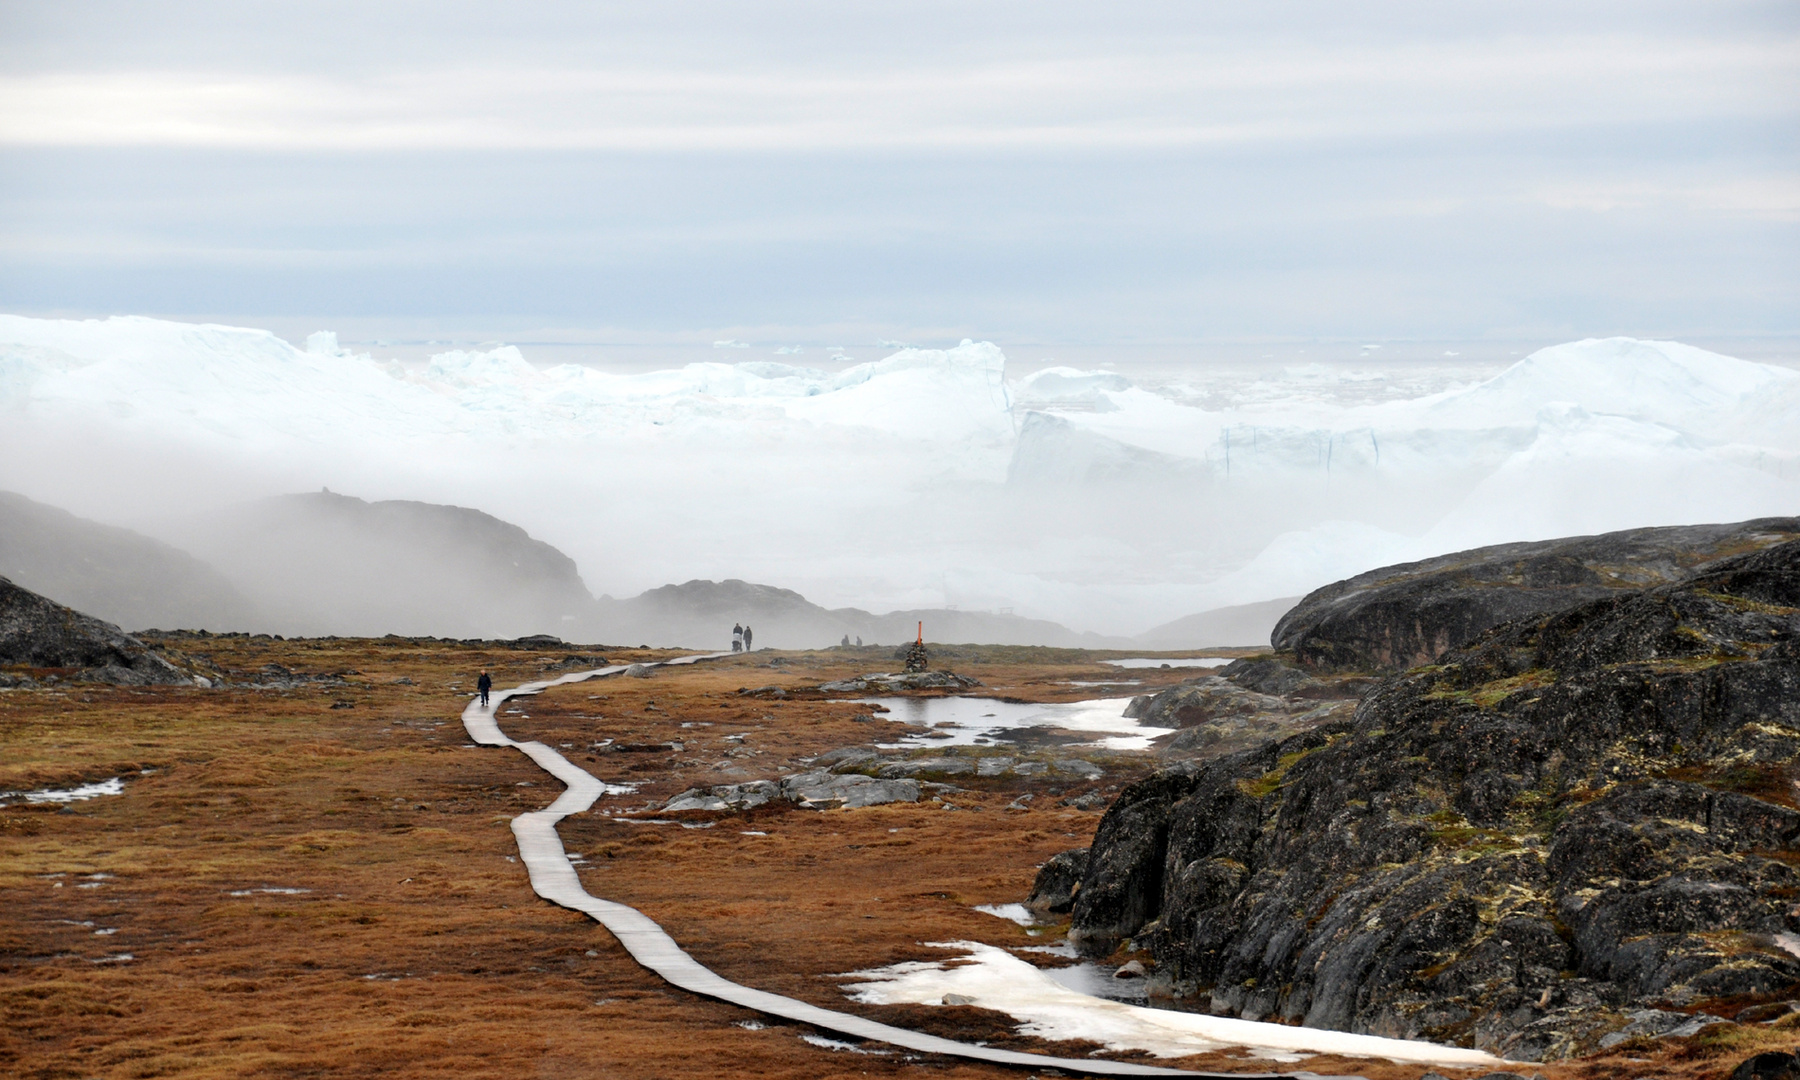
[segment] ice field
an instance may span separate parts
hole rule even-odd
[[[913,350],[834,371],[749,359],[627,375],[570,364],[539,368],[517,347],[445,352],[422,364],[346,350],[327,332],[295,346],[265,331],[130,317],[70,322],[0,315],[1,487],[179,543],[195,518],[236,500],[323,486],[368,498],[406,498],[474,506],[513,522],[575,557],[592,592],[619,595],[694,577],[738,577],[792,588],[827,606],[1001,608],[1105,633],[1133,633],[1195,611],[1295,594],[1373,566],[1479,544],[1633,527],[1793,513],[1800,504],[1800,372],[1671,343],[1612,338],[1545,347],[1503,370],[1405,393],[1404,377],[1370,356],[1351,367],[1274,367],[1234,381],[1205,373],[1154,380],[1055,366],[1019,371],[993,343]]]

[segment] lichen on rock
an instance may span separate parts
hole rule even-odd
[[[1609,594],[1503,624],[1427,666],[1389,678],[1345,718],[1210,761],[1190,760],[1125,788],[1101,822],[1072,902],[1072,938],[1086,953],[1104,955],[1129,939],[1154,955],[1157,991],[1216,1012],[1382,1035],[1469,1043],[1521,1061],[1553,1058],[1589,1049],[1644,1009],[1703,1010],[1709,1001],[1790,998],[1799,979],[1800,868],[1800,540],[1709,563],[1682,580]]]

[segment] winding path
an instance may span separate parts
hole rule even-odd
[[[602,782],[543,743],[513,741],[500,730],[494,715],[509,698],[534,695],[552,687],[620,674],[629,669],[621,664],[491,693],[491,705],[484,709],[476,698],[462,712],[463,725],[477,745],[515,747],[568,787],[548,808],[516,817],[511,824],[534,891],[547,901],[588,914],[610,931],[639,964],[684,990],[836,1033],[922,1052],[1027,1068],[1055,1068],[1086,1075],[1199,1077],[1220,1080],[1360,1080],[1351,1077],[1329,1078],[1308,1072],[1274,1073],[1206,1073],[1101,1059],[1066,1059],[965,1044],[880,1023],[734,983],[714,973],[687,954],[659,925],[632,907],[590,896],[584,889],[555,829],[561,818],[586,811],[605,790]],[[689,664],[730,654],[701,654],[644,666],[671,666]]]

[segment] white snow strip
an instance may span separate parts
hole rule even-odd
[[[1106,664],[1127,669],[1190,668],[1207,668],[1218,667],[1230,664],[1234,658],[1224,657],[1191,657],[1187,658],[1130,658],[1102,661]]]
[[[67,803],[92,799],[97,797],[123,794],[123,777],[116,777],[107,780],[67,789],[49,789],[21,792],[0,792],[0,805],[13,798],[22,797],[26,802],[34,804],[55,803]]]
[[[1161,1057],[1178,1057],[1233,1047],[1248,1047],[1277,1053],[1328,1054],[1389,1059],[1396,1062],[1463,1067],[1499,1067],[1505,1062],[1485,1052],[1436,1044],[1134,1006],[1075,992],[1056,981],[1051,975],[1001,949],[969,941],[927,944],[962,951],[967,959],[954,964],[913,962],[846,974],[865,981],[848,986],[855,1000],[872,1004],[940,1004],[948,993],[970,998],[975,1006],[1006,1012],[1022,1021],[1019,1033],[1049,1039],[1084,1039],[1099,1042],[1112,1051],[1140,1050]]]
[[[976,905],[973,910],[1008,920],[1023,926],[1033,926],[1036,921],[1033,915],[1022,903],[1013,903],[1009,904],[1000,904]]]
[[[602,924],[639,963],[681,989],[861,1040],[871,1040],[922,1052],[1039,1069],[1054,1068],[1085,1075],[1210,1077],[1219,1080],[1324,1080],[1312,1072],[1232,1074],[1198,1072],[1100,1059],[1068,1059],[971,1045],[898,1028],[733,983],[699,964],[653,921],[632,907],[590,896],[584,889],[554,827],[563,817],[586,811],[604,790],[605,784],[542,743],[513,741],[498,728],[494,714],[512,697],[534,695],[552,687],[623,673],[628,665],[615,665],[495,692],[487,709],[476,698],[463,710],[462,721],[471,739],[481,745],[515,747],[566,785],[567,790],[546,809],[518,816],[511,824],[534,891],[545,900],[586,913]],[[683,657],[648,666],[678,666],[731,654],[717,653]]]

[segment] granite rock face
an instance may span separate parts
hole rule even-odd
[[[1154,986],[1198,1009],[1344,1030],[1472,1044],[1521,1061],[1586,1051],[1648,1009],[1733,1011],[1752,1001],[1791,998],[1800,979],[1800,904],[1800,541],[1705,563],[1687,579],[1632,591],[1609,586],[1602,597],[1496,627],[1433,665],[1392,677],[1361,702],[1353,717],[1215,760],[1182,762],[1125,789],[1101,821],[1073,902],[1071,936],[1086,952],[1105,955],[1129,938],[1155,958]]]
[[[1396,670],[1430,662],[1503,622],[1548,614],[1578,604],[1682,579],[1712,561],[1800,538],[1800,518],[1768,518],[1733,524],[1651,528],[1539,542],[1497,545],[1379,569],[1322,588],[1306,596],[1278,622],[1270,640],[1277,650],[1291,651],[1300,666],[1316,670]]]
[[[1195,756],[1217,756],[1274,738],[1288,736],[1349,715],[1356,701],[1373,686],[1373,679],[1328,675],[1318,679],[1280,658],[1259,658],[1234,661],[1219,674],[1199,676],[1154,694],[1135,697],[1123,714],[1151,726],[1177,729],[1175,735],[1162,737],[1155,743],[1158,755],[1171,761]]]
[[[195,679],[116,626],[51,601],[0,576],[0,666],[34,669],[53,669],[61,677],[123,685],[168,685],[193,684]],[[14,674],[13,679],[33,677]]]
[[[1068,913],[1073,907],[1075,893],[1079,891],[1088,863],[1089,850],[1084,848],[1061,852],[1047,860],[1040,869],[1032,890],[1024,905],[1033,912]]]

